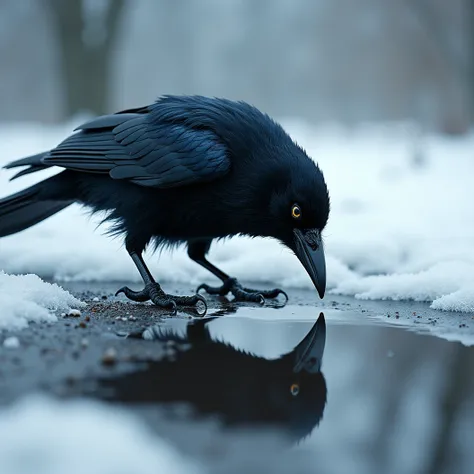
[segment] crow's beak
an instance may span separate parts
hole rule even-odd
[[[321,312],[318,319],[310,331],[300,343],[296,347],[293,351],[295,358],[295,362],[293,368],[293,372],[298,373],[304,370],[305,371],[311,373],[316,373],[320,371],[325,346],[326,334],[326,328],[324,314]]]
[[[296,255],[299,259],[308,273],[319,294],[320,298],[324,297],[326,286],[326,272],[325,257],[320,232],[317,230],[312,229],[306,230],[295,229],[294,231],[296,248]]]

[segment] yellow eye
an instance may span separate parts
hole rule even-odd
[[[290,388],[290,392],[293,396],[297,396],[299,393],[299,384],[293,383]]]
[[[296,204],[295,203],[292,207],[291,212],[292,217],[295,219],[300,219],[302,215],[302,212],[300,207]]]

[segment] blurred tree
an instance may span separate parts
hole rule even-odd
[[[405,0],[406,5],[418,22],[425,35],[425,44],[429,46],[431,52],[441,64],[441,76],[444,81],[444,92],[447,98],[452,101],[452,94],[447,93],[450,89],[456,91],[461,96],[460,105],[451,106],[454,110],[446,111],[444,115],[444,123],[441,127],[445,133],[457,135],[466,133],[474,120],[474,41],[468,37],[474,38],[474,0],[461,0],[457,2],[459,8],[452,8],[449,2],[442,0]],[[446,104],[445,108],[450,109]]]
[[[111,62],[113,55],[113,48],[117,35],[121,14],[124,8],[125,0],[102,0],[98,1],[90,0],[45,0],[49,6],[59,49],[60,63],[62,72],[63,92],[65,96],[65,116],[69,117],[80,111],[87,111],[97,114],[105,113],[109,104],[109,79]]]

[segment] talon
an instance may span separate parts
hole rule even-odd
[[[116,292],[116,296],[121,293],[124,293],[127,298],[133,301],[138,302],[144,302],[150,299],[149,293],[146,288],[143,290],[137,292],[125,286],[121,288]]]
[[[263,295],[265,299],[272,299],[277,298],[281,293],[285,298],[285,304],[289,299],[289,298],[286,292],[281,289],[277,288],[275,289],[257,292]],[[258,291],[248,288],[243,288],[244,291],[250,293],[254,293]]]
[[[206,284],[200,284],[196,290],[196,294],[197,293],[202,289],[204,289],[208,294],[215,295],[225,296],[230,290],[229,285],[226,283],[219,287],[212,287]]]
[[[126,294],[125,293],[125,292],[128,288],[127,287],[123,287],[118,290],[117,291],[115,294],[115,296],[117,296],[122,293]]]
[[[172,307],[170,309],[171,313],[170,314],[174,316],[175,315],[177,314],[177,305],[175,301],[171,300],[170,301],[168,305]]]
[[[289,298],[286,292],[280,289],[279,288],[279,292],[276,296],[276,297],[280,295],[281,293],[285,298],[285,305],[289,300]]]
[[[207,304],[206,300],[202,295],[196,294],[195,297],[197,301],[196,300],[196,305],[198,302],[202,302],[206,307],[207,309]]]
[[[159,284],[155,282],[151,282],[146,284],[143,290],[136,292],[127,287],[123,287],[118,290],[116,294],[124,293],[126,297],[134,301],[144,302],[145,301],[150,300],[157,306],[166,310],[169,310],[172,315],[176,315],[178,310],[178,306],[193,306],[200,301],[204,306],[203,316],[207,311],[207,304],[205,299],[202,295],[186,296],[175,296],[164,293]]]
[[[283,294],[285,298],[285,305],[288,300],[288,294],[279,288],[273,290],[261,291],[249,288],[245,288],[234,278],[226,279],[221,287],[211,287],[205,283],[198,286],[196,293],[203,290],[212,295],[219,295],[223,296],[230,292],[231,292],[235,299],[235,301],[240,301],[255,302],[261,305],[265,304],[267,298],[275,298],[281,294]]]
[[[196,304],[196,311],[198,315],[202,317],[206,314],[208,309],[206,300],[200,295],[196,295],[197,299]],[[204,310],[201,314],[201,312],[199,312],[199,303],[202,303],[203,307],[204,305]]]

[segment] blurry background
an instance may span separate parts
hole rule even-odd
[[[474,0],[0,0],[0,113],[2,160],[15,159],[53,145],[71,131],[70,121],[84,113],[99,114],[150,103],[162,94],[194,93],[247,100],[275,117],[295,118],[313,126],[331,122],[351,127],[366,123],[414,122],[426,134],[467,136],[474,119]],[[327,372],[329,393],[328,418],[339,421],[310,442],[320,447],[322,463],[334,464],[330,458],[322,459],[323,452],[334,453],[341,472],[457,472],[456,467],[472,465],[472,428],[464,425],[472,415],[473,385],[458,369],[474,362],[472,348],[428,338],[414,344],[412,333],[354,331],[350,326],[339,338],[329,339]],[[337,257],[353,270],[358,259],[374,260],[363,273],[419,272],[437,263],[447,235],[430,247],[430,262],[416,260],[426,246],[426,237],[438,235],[438,221],[426,212],[444,210],[433,198],[446,188],[456,204],[465,189],[473,189],[469,173],[458,172],[470,181],[461,189],[457,178],[438,186],[427,173],[422,195],[417,185],[422,173],[410,163],[411,152],[395,134],[390,141],[351,143],[329,136],[330,146],[320,137],[316,137],[335,196],[333,209],[345,219],[332,218],[336,229],[328,240]],[[2,242],[2,266],[8,271],[32,271],[51,276],[82,265],[98,280],[120,273],[113,265],[123,261],[129,275],[136,275],[124,252],[111,259],[109,240],[87,240],[83,252],[76,255],[77,226],[59,225],[59,216],[22,240],[17,236]],[[395,199],[390,208],[398,231],[404,231],[398,211],[406,223],[414,208],[408,229],[413,233],[420,215],[428,216],[420,225],[421,245],[409,247],[403,238],[400,245],[389,245],[396,231],[380,218],[388,214],[386,202],[369,226],[360,225],[362,212],[374,205],[370,186],[380,177],[380,187]],[[453,155],[463,153],[464,162],[471,161],[472,139],[450,149],[435,142],[437,152],[449,166]],[[407,162],[405,173],[415,180],[404,211],[399,199],[401,171],[393,166]],[[359,177],[368,189],[351,188],[353,153],[359,160],[368,157]],[[432,299],[451,291],[435,281],[435,291],[413,295],[408,291],[407,299]],[[68,123],[64,129],[25,127],[9,127],[14,122]],[[468,209],[459,219],[463,227],[453,230],[465,238],[472,204],[466,197]],[[262,265],[264,278],[272,277],[268,264],[243,265],[255,274]],[[71,231],[71,239],[53,239],[53,226],[63,232]],[[385,174],[373,166],[383,154],[387,161]],[[364,229],[362,251],[350,246]],[[426,208],[412,206],[416,195],[429,203]],[[404,286],[422,290],[429,285],[424,280]],[[188,265],[176,278],[189,279]],[[389,360],[382,371],[373,360]],[[445,216],[453,217],[452,206],[445,204]],[[377,235],[388,250],[373,245]],[[414,267],[396,267],[411,259],[415,261]],[[454,257],[466,264],[467,252]],[[332,271],[332,278],[342,280],[342,272]],[[439,281],[446,281],[446,271],[441,268]],[[102,254],[111,272],[104,273]],[[31,242],[43,243],[41,254]],[[2,181],[2,194],[7,192],[6,179]],[[354,232],[348,241],[345,226]],[[465,272],[467,281],[472,289],[472,277]],[[100,249],[85,257],[91,247]],[[472,253],[472,240],[465,243]],[[450,244],[453,252],[461,245]],[[36,267],[30,267],[34,253]],[[432,220],[434,230],[425,224]]]
[[[30,120],[48,122],[60,121],[82,111],[101,113],[149,103],[163,93],[198,93],[246,100],[278,117],[299,117],[311,122],[336,121],[351,125],[359,122],[415,120],[428,130],[449,134],[465,134],[474,118],[474,0],[114,0],[0,0],[0,121]]]

